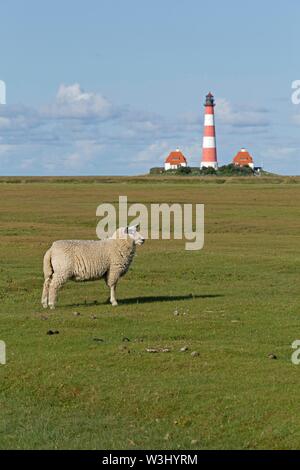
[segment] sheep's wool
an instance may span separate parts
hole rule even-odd
[[[113,305],[117,305],[115,294],[116,285],[120,277],[127,272],[135,254],[137,241],[143,243],[144,239],[135,230],[133,234],[124,231],[124,229],[118,229],[112,238],[105,240],[65,240],[55,241],[46,253],[44,257],[44,275],[45,279],[42,299],[42,303],[45,308],[48,306],[54,308],[58,289],[68,280],[83,281],[93,280],[104,278],[107,285],[111,290],[110,300]]]

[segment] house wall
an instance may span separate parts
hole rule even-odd
[[[184,163],[174,165],[167,162],[165,164],[165,170],[175,169],[175,170],[179,168],[181,166],[186,167],[187,165],[188,164]]]

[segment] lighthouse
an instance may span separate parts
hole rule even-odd
[[[204,131],[203,142],[202,159],[201,163],[200,168],[206,167],[210,167],[216,170],[218,167],[216,145],[215,127],[214,116],[214,106],[215,108],[214,96],[210,93],[207,94],[204,106],[205,106],[204,121]]]

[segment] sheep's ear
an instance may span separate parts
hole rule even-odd
[[[140,224],[138,224],[134,226],[136,228],[134,229],[138,231],[140,228]]]
[[[124,228],[124,233],[127,234],[129,233],[129,228],[127,227]]]

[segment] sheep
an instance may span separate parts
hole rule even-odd
[[[126,274],[134,257],[136,249],[136,245],[141,245],[145,242],[145,238],[138,232],[138,226],[122,227],[115,232],[112,237],[104,240],[65,240],[55,241],[45,255],[43,263],[44,279],[44,283],[42,297],[41,301],[44,308],[54,309],[56,303],[57,293],[60,287],[69,280],[82,281],[95,280],[104,278],[107,286],[110,288],[110,296],[109,300],[112,306],[117,306],[116,293],[116,286],[120,277]]]

